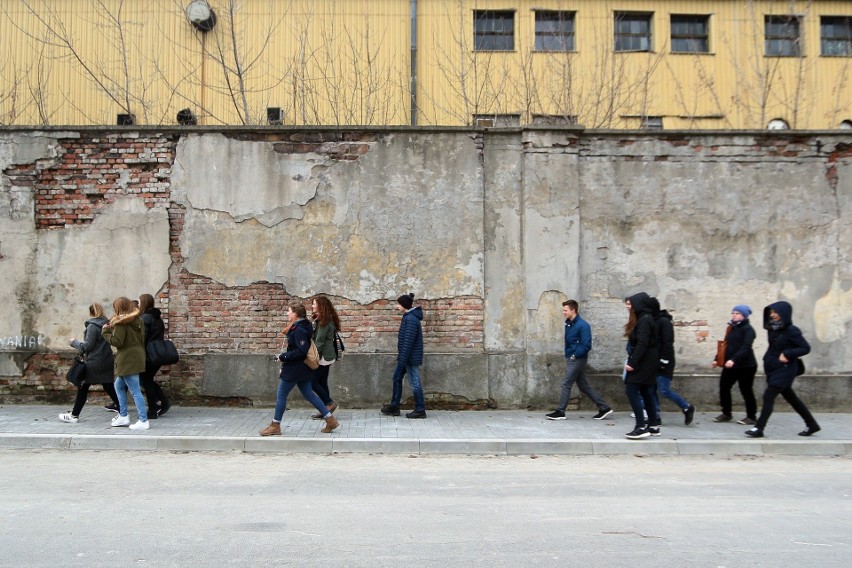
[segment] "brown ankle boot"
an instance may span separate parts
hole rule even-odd
[[[334,416],[330,416],[325,419],[326,425],[321,431],[324,433],[330,433],[334,430],[339,427],[339,422]]]
[[[271,422],[269,426],[259,432],[261,436],[266,436],[281,435],[280,423]]]

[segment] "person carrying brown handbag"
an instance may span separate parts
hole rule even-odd
[[[748,305],[738,304],[733,307],[727,333],[725,338],[724,363],[720,366],[716,360],[711,363],[712,368],[722,367],[719,386],[720,402],[722,413],[713,420],[717,422],[729,422],[733,419],[732,410],[732,398],[731,393],[734,385],[738,384],[746,409],[746,416],[736,422],[745,425],[754,425],[757,417],[757,404],[753,389],[754,380],[757,370],[757,363],[753,350],[753,345],[757,334],[748,319],[752,312]]]

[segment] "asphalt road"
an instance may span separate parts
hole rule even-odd
[[[106,451],[1,450],[0,455],[0,567],[264,567],[517,566],[746,567],[849,567],[852,561],[852,459],[812,457],[636,457],[632,456],[450,457],[343,455],[280,455]]]

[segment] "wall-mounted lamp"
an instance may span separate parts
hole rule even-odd
[[[194,0],[186,7],[186,16],[191,25],[196,29],[204,33],[211,31],[215,27],[216,21],[216,16],[214,11],[205,0]]]
[[[177,120],[178,124],[186,126],[193,125],[197,125],[198,121],[196,116],[189,107],[181,110],[177,114]]]

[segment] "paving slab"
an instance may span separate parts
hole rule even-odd
[[[325,422],[310,419],[313,409],[295,408],[285,412],[281,436],[264,438],[257,433],[271,422],[271,408],[172,407],[168,414],[150,422],[151,428],[144,432],[110,426],[114,414],[98,406],[86,406],[78,423],[68,424],[57,419],[68,407],[55,405],[0,405],[0,448],[79,450],[77,449],[160,451],[231,451],[269,453],[378,453],[383,454],[560,455],[755,455],[852,456],[852,414],[824,413],[815,415],[823,430],[810,438],[797,436],[804,427],[801,420],[794,412],[775,412],[762,439],[747,438],[743,424],[712,422],[716,412],[697,413],[693,425],[684,426],[682,413],[663,413],[662,436],[630,441],[623,436],[635,426],[628,412],[617,412],[604,421],[592,420],[593,411],[569,412],[566,421],[547,421],[544,410],[428,411],[428,419],[418,420],[380,415],[378,409],[339,409],[336,415],[342,426],[330,435],[320,432]],[[135,421],[135,411],[131,408],[131,419]]]

